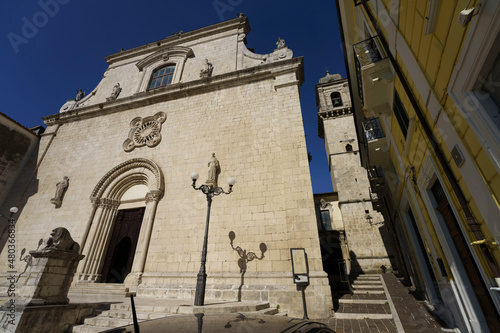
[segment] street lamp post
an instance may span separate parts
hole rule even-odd
[[[16,207],[11,207],[9,211],[10,211],[10,214],[7,216],[0,212],[0,217],[6,217],[10,224],[15,224],[15,219],[13,218],[14,214],[16,214],[18,212],[18,208]]]
[[[191,177],[193,181],[192,186],[196,190],[200,190],[206,195],[207,201],[207,212],[203,245],[200,270],[197,276],[197,282],[195,294],[195,298],[194,305],[199,306],[203,306],[204,304],[205,291],[207,274],[206,273],[206,267],[207,249],[209,225],[210,213],[212,198],[221,194],[229,194],[232,192],[232,188],[235,183],[235,179],[231,177],[227,182],[229,186],[229,191],[225,192],[222,188],[215,185],[206,185],[204,184],[196,188],[196,182],[199,177],[199,174],[195,172],[191,173]]]

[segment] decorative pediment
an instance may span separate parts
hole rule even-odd
[[[184,61],[190,56],[194,55],[194,54],[191,48],[180,46],[173,46],[175,47],[170,47],[156,52],[146,57],[137,63],[136,65],[141,72],[145,68],[162,60],[166,62],[171,59],[183,60]]]

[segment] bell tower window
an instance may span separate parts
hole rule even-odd
[[[338,107],[343,105],[342,99],[340,93],[338,92],[334,92],[330,95],[331,97],[333,107]]]

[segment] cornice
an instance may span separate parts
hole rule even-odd
[[[176,99],[247,84],[253,82],[271,79],[275,79],[279,75],[292,72],[296,74],[296,79],[292,83],[298,86],[302,84],[304,76],[303,73],[303,58],[299,57],[258,66],[188,82],[169,85],[163,88],[138,93],[132,96],[103,103],[75,109],[65,112],[47,116],[42,118],[45,124],[49,126],[102,116],[126,110],[133,109],[166,101]]]
[[[157,41],[141,46],[128,50],[119,52],[108,56],[105,59],[109,65],[118,62],[132,58],[138,57],[153,52],[161,51],[167,48],[169,48],[195,40],[221,33],[226,31],[235,30],[235,34],[237,34],[239,29],[243,29],[244,34],[247,34],[250,30],[250,28],[247,17],[238,17],[238,18],[195,30],[190,32],[180,33],[167,37],[161,40]]]

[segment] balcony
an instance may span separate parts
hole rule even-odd
[[[370,181],[371,191],[371,195],[376,194],[377,194],[377,199],[382,196],[386,194],[386,190],[385,181],[383,175],[383,171],[381,167],[369,167],[371,168],[367,169],[369,181]]]
[[[365,136],[370,165],[377,166],[387,166],[389,159],[387,140],[382,129],[378,118],[372,118],[362,123],[363,129]]]
[[[392,66],[389,59],[380,42],[379,38],[375,36],[361,42],[353,45],[359,96],[366,112],[365,117],[376,117],[380,115],[390,115],[392,111],[390,106],[393,96],[393,82],[394,74]]]
[[[360,5],[369,1],[370,0],[354,0],[354,2],[355,6],[356,6]]]

